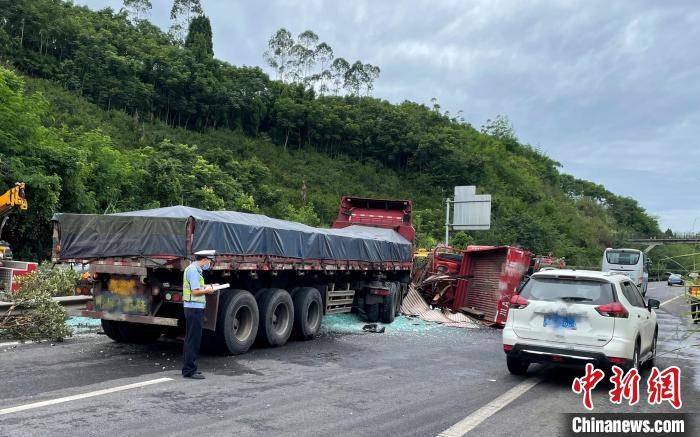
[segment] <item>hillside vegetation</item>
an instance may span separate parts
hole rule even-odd
[[[630,234],[659,234],[658,224],[633,199],[617,196],[602,186],[559,173],[559,164],[494,125],[482,132],[438,110],[408,101],[398,104],[355,93],[344,95],[320,95],[311,87],[272,80],[259,68],[234,66],[212,57],[209,38],[189,34],[183,45],[146,21],[131,20],[124,14],[106,10],[97,12],[59,1],[43,0],[0,1],[0,85],[0,167],[4,187],[19,179],[28,183],[29,213],[13,215],[4,235],[22,258],[44,258],[50,254],[50,218],[54,211],[96,213],[181,204],[210,209],[229,209],[256,212],[315,225],[328,225],[336,213],[341,194],[413,199],[420,246],[434,245],[444,232],[442,200],[457,185],[476,185],[481,192],[493,194],[492,230],[457,236],[459,240],[487,244],[517,244],[539,253],[552,251],[578,265],[599,261],[601,247],[614,245]]]

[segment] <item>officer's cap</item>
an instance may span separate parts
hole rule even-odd
[[[215,258],[216,252],[215,250],[201,250],[194,253],[194,254],[197,259],[201,259],[206,258],[213,260]]]

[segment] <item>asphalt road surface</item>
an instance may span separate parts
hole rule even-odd
[[[256,349],[239,357],[203,356],[199,365],[208,378],[200,382],[180,378],[182,345],[164,340],[145,346],[115,344],[101,334],[81,335],[59,344],[0,345],[0,435],[213,435],[398,435],[435,436],[461,422],[461,429],[471,429],[470,435],[563,435],[565,427],[562,413],[585,412],[580,397],[571,391],[571,380],[583,372],[532,366],[528,378],[511,377],[506,368],[498,329],[465,329],[418,325],[402,317],[383,334],[362,333],[361,324],[346,316],[325,325],[322,335],[310,342],[292,342],[281,348]],[[665,304],[657,311],[660,330],[658,366],[678,365],[682,370],[682,412],[699,412],[700,395],[700,334],[695,332],[682,297],[683,288],[654,282],[647,293]],[[642,401],[634,407],[609,404],[606,387],[599,387],[594,394],[595,412],[647,412],[653,409],[644,401],[647,370],[642,373]],[[667,403],[653,411],[674,411]]]

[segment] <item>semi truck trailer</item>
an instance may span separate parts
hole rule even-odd
[[[216,250],[212,269],[204,273],[207,283],[229,284],[228,288],[207,296],[204,326],[204,346],[225,354],[244,354],[255,342],[279,347],[292,338],[307,340],[318,334],[323,315],[354,311],[371,322],[391,323],[398,312],[410,279],[415,231],[411,219],[412,202],[408,200],[383,200],[344,196],[336,219],[329,230],[260,215],[229,211],[208,211],[182,206],[101,215],[57,213],[53,218],[53,262],[58,263],[79,263],[87,266],[88,272],[77,285],[76,292],[94,296],[82,315],[101,319],[103,330],[113,341],[140,343],[155,341],[164,333],[176,337],[184,332],[182,293],[183,271],[192,262],[194,253],[201,250]]]

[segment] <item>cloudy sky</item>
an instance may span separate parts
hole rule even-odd
[[[616,193],[634,197],[666,227],[684,231],[700,230],[700,9],[694,1],[602,1],[392,0],[264,0],[201,0],[212,23],[216,56],[237,65],[263,65],[262,55],[270,36],[281,26],[296,34],[310,28],[335,49],[336,56],[372,63],[383,69],[373,95],[396,102],[407,99],[427,104],[434,96],[442,107],[453,114],[462,109],[465,120],[478,128],[488,119],[502,113],[510,118],[518,137],[562,163],[564,172],[600,183]],[[150,20],[167,29],[172,0],[154,0]],[[120,0],[74,0],[96,9],[108,6],[120,9]]]

